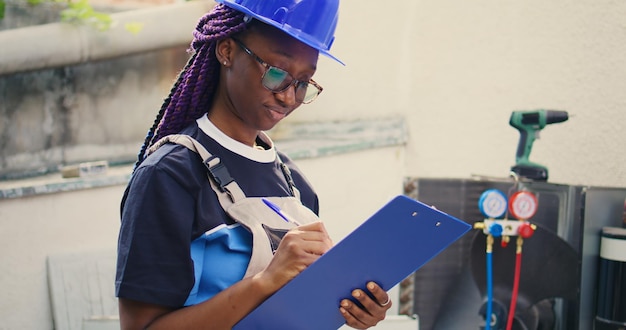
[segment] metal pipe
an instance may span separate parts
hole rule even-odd
[[[108,59],[177,46],[188,45],[192,39],[192,32],[200,17],[214,5],[213,1],[200,0],[110,14],[113,21],[111,28],[101,32],[85,24],[55,23],[0,31],[0,75],[78,64],[93,61]],[[138,33],[129,32],[124,26],[129,23],[138,23],[144,25]]]

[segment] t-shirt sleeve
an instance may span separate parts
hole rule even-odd
[[[157,165],[139,167],[133,175],[123,200],[121,225],[118,244],[118,260],[116,278],[116,296],[124,298],[171,307],[179,307],[183,305],[193,285],[193,263],[190,257],[190,239],[194,216],[195,200],[175,178]]]

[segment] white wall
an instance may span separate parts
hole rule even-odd
[[[407,174],[421,177],[466,177],[476,174],[505,177],[514,163],[519,134],[508,122],[513,110],[555,109],[566,110],[570,115],[570,121],[547,126],[533,146],[530,159],[549,168],[551,182],[558,183],[626,187],[626,56],[626,2],[613,0],[553,1],[534,0],[524,1],[455,0],[423,1],[410,0],[389,2],[369,0],[354,1],[344,0],[341,4],[340,23],[332,52],[347,63],[346,68],[325,59],[321,61],[316,80],[326,88],[319,99],[289,120],[311,120],[386,116],[390,114],[404,114],[411,128],[411,140],[407,153]]]
[[[403,193],[403,186],[405,154],[403,147],[389,147],[381,149],[344,154],[327,157],[299,160],[298,165],[304,172],[318,193],[320,200],[320,218],[325,221],[330,237],[336,242],[344,237],[383,205],[395,196]]]
[[[0,291],[2,295],[0,302],[0,329],[6,330],[31,329],[52,329],[51,305],[48,292],[46,262],[46,257],[51,254],[99,250],[115,248],[119,226],[119,204],[124,189],[123,185],[114,187],[84,190],[0,201],[0,253],[2,262],[0,264]]]
[[[116,248],[119,225],[119,204],[125,186],[113,186],[105,188],[82,190],[23,198],[0,200],[0,291],[2,295],[0,302],[0,329],[52,329],[53,325],[47,281],[46,259],[48,255],[61,253],[98,251]],[[388,147],[334,156],[299,160],[298,164],[316,188],[320,196],[322,218],[326,221],[327,229],[335,242],[342,238],[392,197],[402,193],[402,182],[405,157],[402,147]]]

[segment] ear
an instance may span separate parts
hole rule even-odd
[[[220,64],[226,67],[230,67],[234,54],[233,49],[234,51],[234,44],[233,39],[227,38],[217,42],[215,53],[216,57]]]

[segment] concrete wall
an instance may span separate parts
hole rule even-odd
[[[2,98],[0,105],[0,174],[10,177],[37,171],[55,170],[57,166],[92,160],[106,159],[111,160],[129,160],[136,153],[162,101],[176,75],[187,59],[185,48],[181,47],[111,60],[68,67],[47,69],[42,71],[19,73],[0,77],[0,94]]]
[[[192,31],[199,17],[213,6],[213,1],[203,0],[110,13],[113,24],[107,31],[99,31],[87,24],[52,23],[38,26],[39,20],[6,25],[19,27],[0,32],[0,104],[0,178],[10,178],[20,174],[53,170],[56,166],[90,160],[132,160],[141,141],[178,73],[188,58],[186,51],[192,38]],[[47,11],[47,6],[25,6],[19,10],[9,4],[5,20],[21,21],[20,17]],[[163,30],[164,21],[174,21],[180,23]],[[127,24],[139,25],[141,29],[132,32],[126,29]],[[21,28],[22,24],[36,24]]]

